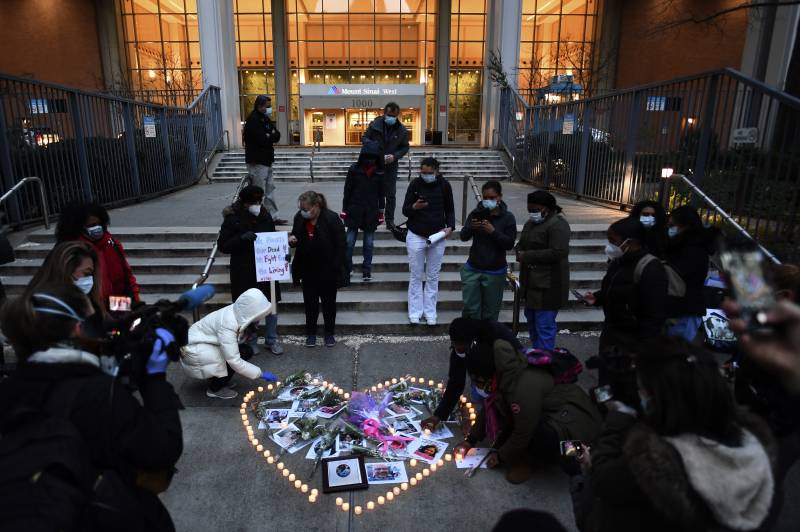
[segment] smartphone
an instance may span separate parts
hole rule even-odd
[[[417,200],[420,201],[427,202],[427,201],[425,196],[421,194],[417,194]]]
[[[576,297],[577,300],[585,304],[586,305],[590,305],[590,303],[585,299],[584,295],[579,292],[578,290],[572,289],[571,290],[572,294]]]
[[[584,451],[584,447],[582,442],[578,440],[566,440],[560,442],[561,455],[568,457],[578,458],[582,455]]]
[[[767,257],[757,248],[748,244],[742,247],[733,247],[727,245],[720,251],[720,262],[734,298],[740,306],[743,318],[749,322],[752,330],[767,332],[770,328],[767,323],[767,310],[774,306],[776,302],[767,269]]]
[[[110,311],[115,312],[131,312],[132,298],[125,296],[109,296],[109,307]]]
[[[610,385],[596,387],[593,392],[595,398],[598,403],[605,403],[613,398],[613,394],[612,389]]]

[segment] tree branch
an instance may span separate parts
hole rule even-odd
[[[651,34],[667,31],[686,24],[707,24],[719,18],[740,10],[751,9],[765,7],[778,7],[796,5],[800,4],[800,0],[789,0],[784,2],[778,1],[752,2],[746,2],[718,11],[706,16],[700,17],[693,15],[682,18],[669,21],[655,27]]]

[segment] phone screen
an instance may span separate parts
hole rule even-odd
[[[129,312],[131,308],[132,301],[130,297],[124,296],[109,296],[109,307],[110,311],[115,312]]]
[[[578,458],[583,454],[584,450],[582,442],[578,440],[566,440],[560,442],[561,452],[562,456]]]
[[[765,268],[765,257],[762,252],[756,249],[748,250],[729,250],[723,251],[720,255],[720,260],[734,296],[736,300],[745,312],[754,316],[760,312],[775,305],[774,292],[767,279]]]
[[[595,388],[594,393],[595,398],[598,403],[603,403],[608,401],[613,398],[612,390],[610,385],[606,385]]]

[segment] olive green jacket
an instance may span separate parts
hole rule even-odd
[[[570,279],[569,264],[569,250],[571,231],[568,221],[560,214],[553,214],[538,224],[528,221],[524,226],[516,248],[521,262],[520,266],[522,291],[526,301],[525,308],[540,310],[557,310],[567,305]]]

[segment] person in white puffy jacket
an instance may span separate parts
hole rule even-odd
[[[237,393],[228,386],[235,372],[251,379],[261,378],[267,381],[275,381],[276,377],[272,373],[263,371],[257,366],[245,360],[239,352],[239,344],[243,342],[250,325],[265,317],[272,306],[261,290],[252,288],[241,294],[233,304],[211,313],[190,327],[188,335],[188,344],[182,349],[181,364],[189,377],[208,380],[207,396],[214,398],[231,399],[236,397]]]

